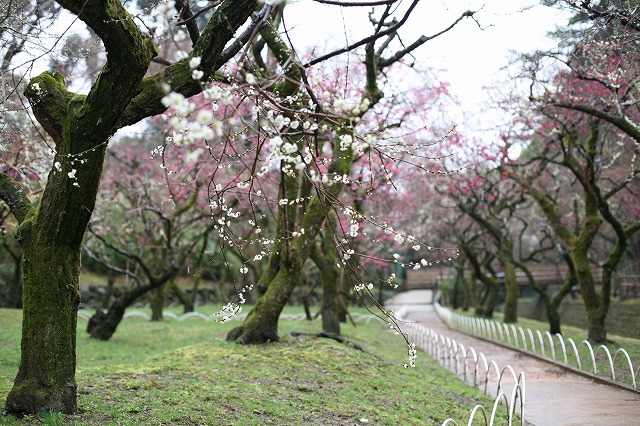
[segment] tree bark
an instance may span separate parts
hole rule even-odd
[[[115,332],[124,315],[126,309],[140,297],[145,294],[155,289],[159,288],[168,282],[172,281],[179,270],[179,266],[173,266],[160,277],[152,279],[145,285],[136,287],[127,291],[122,292],[109,307],[106,313],[102,310],[98,309],[88,322],[87,331],[92,337],[101,340],[108,340]]]
[[[73,413],[77,410],[75,372],[76,361],[75,357],[77,314],[79,299],[78,283],[80,264],[80,248],[40,241],[39,232],[22,225],[20,234],[23,257],[23,266],[25,274],[23,319],[22,330],[22,354],[20,367],[12,388],[7,397],[5,410],[10,413],[27,413],[40,414],[52,411],[67,413]]]
[[[183,314],[189,313],[194,311],[194,301],[197,294],[199,283],[201,279],[200,274],[194,278],[194,284],[192,288],[192,292],[190,296],[188,295],[181,289],[179,287],[174,280],[171,288],[176,296],[180,301],[183,305]]]
[[[337,260],[336,249],[329,235],[323,233],[321,240],[322,254],[315,246],[312,252],[311,256],[321,273],[322,291],[322,298],[321,311],[323,330],[336,335],[340,335],[340,306],[339,271],[336,266]]]
[[[513,260],[513,241],[509,238],[503,238],[499,248],[497,257],[503,267],[505,290],[506,294],[504,312],[504,323],[513,323],[518,321],[518,313],[517,309],[518,305],[519,291],[516,278],[515,266]]]
[[[13,277],[12,281],[8,284],[6,304],[5,302],[4,306],[8,308],[15,308],[19,309],[22,308],[23,291],[22,266],[22,260],[20,255],[14,257],[12,253],[12,258],[14,262],[14,266]]]
[[[169,291],[174,284],[174,279],[166,282],[159,287],[151,291],[151,321],[163,321],[163,312]]]
[[[275,342],[279,340],[278,331],[278,322],[280,314],[296,284],[296,275],[293,269],[290,265],[282,265],[277,274],[269,284],[267,291],[259,298],[251,311],[241,326],[236,327],[229,332],[226,340],[233,341],[243,344],[259,344],[269,342]]]

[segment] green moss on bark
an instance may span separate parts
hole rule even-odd
[[[71,247],[46,244],[37,239],[39,223],[34,219],[29,220],[20,227],[19,235],[23,252],[24,288],[23,328],[21,364],[12,389],[7,397],[6,412],[20,414],[39,414],[52,411],[68,413],[76,412],[75,353],[77,311],[79,300],[78,280],[80,265],[80,251]]]

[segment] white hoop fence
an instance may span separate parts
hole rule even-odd
[[[191,312],[179,315],[165,310],[163,313],[163,318],[180,322],[191,320],[201,320],[207,322],[219,322],[223,320],[224,316],[229,315],[228,313],[216,313],[208,315],[198,312]],[[122,319],[135,318],[150,321],[152,317],[150,313],[138,309],[126,311]],[[353,313],[351,316],[355,322],[368,323],[372,321],[381,321],[377,316],[370,314]],[[284,313],[280,315],[280,320],[289,320],[294,321],[306,319],[306,313],[298,313],[290,314]],[[93,311],[84,309],[78,310],[78,318],[88,321],[93,315]],[[246,319],[246,312],[232,316],[231,320],[240,321]]]
[[[501,412],[507,417],[509,426],[515,423],[524,426],[525,396],[525,372],[517,374],[511,366],[500,368],[495,361],[488,361],[484,354],[476,351],[473,347],[468,347],[421,324],[402,318],[402,312],[397,312],[396,316],[400,322],[402,331],[407,334],[408,340],[415,343],[416,347],[422,350],[467,383],[481,389],[487,394],[495,397],[494,403],[490,411],[481,405],[475,406],[471,412],[467,425],[477,424],[478,419],[484,419],[484,426],[494,426],[498,416]],[[460,425],[453,419],[448,419],[441,425]]]
[[[628,352],[622,348],[618,348],[612,353],[606,345],[593,346],[587,339],[578,343],[570,338],[565,338],[559,334],[553,335],[547,331],[533,330],[512,324],[502,323],[492,320],[457,314],[435,302],[435,309],[440,318],[450,327],[468,334],[503,344],[527,352],[534,354],[549,361],[609,380],[625,388],[638,390],[637,378],[640,371],[640,366],[634,366]]]

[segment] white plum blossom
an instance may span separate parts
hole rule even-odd
[[[257,81],[255,76],[251,73],[247,73],[245,77],[245,81],[247,84],[252,85],[256,84]]]
[[[206,109],[203,109],[198,112],[196,119],[198,123],[203,125],[207,125],[211,123],[213,119],[213,112]]]
[[[188,63],[191,70],[193,70],[199,66],[201,62],[201,57],[195,56],[191,58]]]
[[[197,81],[198,80],[202,79],[203,75],[204,77],[204,72],[200,70],[194,69],[191,74],[192,79]]]
[[[340,149],[341,151],[345,151],[351,147],[353,141],[353,137],[350,135],[342,135],[339,137],[340,145]]]
[[[185,163],[188,164],[193,164],[197,162],[199,158],[203,153],[204,152],[202,148],[198,148],[186,154],[185,159]]]

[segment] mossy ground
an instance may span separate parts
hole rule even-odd
[[[343,325],[343,334],[366,349],[365,353],[330,339],[309,337],[293,337],[286,335],[291,331],[314,333],[320,330],[320,321],[280,321],[280,343],[252,346],[244,346],[224,341],[224,334],[236,323],[220,324],[195,319],[179,322],[170,319],[159,323],[130,318],[124,321],[112,339],[106,342],[90,339],[84,330],[85,322],[79,320],[78,341],[78,372],[79,414],[71,416],[54,415],[19,420],[0,414],[0,425],[30,424],[173,425],[439,425],[449,416],[466,423],[471,408],[478,402],[490,407],[492,399],[465,385],[424,354],[419,359],[417,369],[405,369],[401,365],[407,358],[403,341],[375,322],[354,327]],[[5,398],[17,370],[19,357],[20,310],[0,310],[0,396]]]

